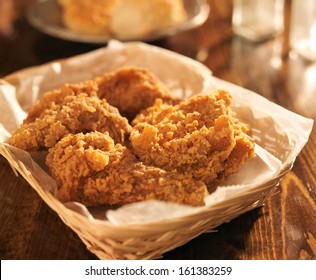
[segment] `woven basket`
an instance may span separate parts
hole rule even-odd
[[[267,180],[255,183],[248,187],[243,188],[238,194],[205,206],[194,212],[167,219],[123,224],[114,224],[107,220],[94,219],[86,209],[76,204],[63,204],[56,198],[54,189],[42,184],[50,178],[40,165],[33,161],[30,155],[5,143],[0,143],[0,152],[8,161],[14,170],[23,176],[39,195],[80,238],[91,252],[101,259],[155,259],[161,257],[164,253],[184,244],[201,234],[207,232],[211,232],[218,226],[231,220],[240,215],[257,207],[262,206],[269,195],[275,191],[281,179],[291,168],[296,157],[306,143],[312,127],[312,121],[288,111],[251,92],[213,77],[210,71],[198,63],[182,56],[151,46],[141,43],[127,43],[106,48],[93,52],[58,62],[37,67],[9,75],[5,80],[18,91],[23,79],[29,79],[44,72],[42,80],[46,81],[54,75],[63,75],[60,83],[64,83],[65,73],[69,75],[70,82],[87,78],[105,70],[109,64],[113,68],[123,65],[134,65],[147,67],[168,84],[185,97],[197,91],[205,92],[218,88],[222,88],[232,92],[234,99],[234,108],[241,118],[246,120],[252,126],[255,142],[276,158],[280,165],[276,172]],[[106,60],[107,66],[95,68],[91,67],[91,73],[87,76],[81,77],[76,67],[82,63],[94,65],[96,59],[101,63]],[[125,57],[115,64],[107,63],[113,53]],[[156,61],[167,63],[169,70],[166,72],[154,63]],[[60,74],[50,72],[58,63],[62,70]],[[177,76],[185,82],[178,84],[174,80]],[[23,93],[17,93],[17,98],[21,100]],[[173,81],[168,80],[168,73],[173,76]],[[247,114],[248,110],[240,110],[245,107],[250,108],[251,112]],[[269,127],[270,131],[262,130],[265,126]],[[191,78],[185,78],[191,70]],[[37,94],[40,96],[46,88]],[[253,103],[258,107],[253,109]],[[271,134],[266,138],[266,132]],[[179,74],[173,73],[177,69]],[[58,87],[56,83],[51,87]]]

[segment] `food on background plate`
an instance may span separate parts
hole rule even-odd
[[[110,32],[109,27],[110,24],[112,11],[119,0],[57,0],[57,1],[61,8],[62,14],[62,22],[67,28],[76,32],[84,34],[97,35],[110,36]]]
[[[78,33],[94,35],[101,35],[115,37],[119,39],[131,39],[148,35],[153,32],[174,26],[186,20],[187,17],[183,2],[182,0],[98,0],[94,1],[84,0],[58,0],[62,13],[62,21],[66,27]]]
[[[238,120],[231,107],[232,96],[224,90],[219,90],[206,94],[196,94],[186,100],[173,99],[171,90],[148,70],[132,66],[120,68],[97,77],[91,80],[76,84],[67,84],[60,88],[47,93],[33,106],[23,124],[15,130],[8,142],[13,145],[26,150],[43,148],[48,149],[46,163],[58,186],[60,199],[65,202],[70,201],[77,201],[89,206],[97,206],[106,204],[118,205],[150,199],[154,199],[196,206],[204,205],[204,198],[213,185],[239,170],[243,163],[254,156],[254,142],[250,135],[249,127]]]
[[[187,17],[185,9],[182,0],[120,0],[113,11],[110,23],[110,30],[115,37],[119,39],[129,39],[138,38],[154,32],[175,26],[185,21]]]

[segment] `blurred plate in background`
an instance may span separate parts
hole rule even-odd
[[[66,40],[88,43],[104,44],[111,39],[115,39],[117,38],[107,36],[82,34],[71,30],[65,27],[62,22],[62,14],[61,7],[58,5],[56,0],[38,0],[30,8],[27,15],[27,18],[31,25],[42,32],[54,37]],[[145,36],[131,39],[134,41],[147,41],[147,42],[163,38],[164,37],[171,36],[177,33],[189,30],[197,27],[203,24],[206,20],[209,14],[210,9],[207,0],[183,0],[188,17],[186,21],[176,26],[156,31]],[[120,41],[128,41],[121,38]]]

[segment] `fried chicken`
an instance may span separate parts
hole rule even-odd
[[[249,128],[237,118],[231,108],[232,96],[226,91],[218,90],[208,94],[198,94],[183,102],[173,98],[171,91],[151,73],[145,69],[134,67],[123,67],[91,80],[76,84],[67,84],[60,88],[46,93],[31,109],[23,124],[14,131],[8,143],[24,150],[31,150],[44,148],[49,149],[46,163],[58,185],[60,199],[65,202],[76,201],[89,206],[108,205],[118,205],[145,200],[153,199],[196,206],[202,206],[210,186],[238,171],[243,163],[254,156],[254,142],[249,133]]]
[[[152,106],[157,98],[161,99],[166,103],[171,103],[176,102],[172,95],[171,91],[155,76],[152,73],[145,69],[137,67],[120,67],[118,70],[106,73],[102,76],[94,79],[98,86],[98,95],[100,98],[104,98],[113,106],[117,107],[122,115],[130,120],[131,120],[143,109]]]
[[[45,93],[33,106],[28,113],[27,117],[24,121],[24,123],[28,123],[32,122],[41,115],[44,110],[51,108],[52,104],[56,105],[60,105],[64,103],[64,99],[68,96],[76,96],[81,93],[85,93],[89,96],[97,96],[97,92],[98,88],[96,83],[92,80],[88,80],[82,83],[66,84],[60,88]]]
[[[121,67],[114,71],[111,71],[99,76],[94,79],[85,81],[81,83],[67,84],[60,88],[44,94],[42,98],[33,106],[29,112],[25,122],[32,122],[46,109],[50,107],[52,103],[61,104],[66,96],[75,96],[81,93],[85,93],[89,96],[97,96],[101,99],[105,99],[111,105],[117,108],[122,116],[126,117],[131,120],[143,109],[152,106],[157,98],[164,100],[164,102],[172,104],[178,102],[172,95],[171,91],[155,76],[150,71],[137,67],[127,66],[125,67]]]
[[[236,142],[236,144],[233,149],[229,156],[223,165],[223,170],[218,175],[216,180],[214,183],[225,179],[230,175],[235,173],[239,171],[240,167],[249,159],[255,156],[254,147],[254,141],[250,134],[250,131],[248,126],[234,118],[233,129],[234,127],[234,135]]]
[[[132,118],[143,109],[153,105],[156,98],[160,98],[167,102],[175,102],[169,89],[158,80],[155,76],[145,69],[134,67],[123,67],[105,74],[92,80],[88,80],[81,83],[71,84],[67,84],[58,89],[45,93],[41,99],[32,107],[23,123],[13,134],[9,143],[22,149],[29,150],[44,147],[48,148],[53,146],[59,139],[68,133],[84,132],[98,130],[102,132],[108,130],[116,143],[125,143],[126,137],[131,128],[124,116]]]
[[[165,104],[160,100],[156,101],[155,105],[142,111],[133,121],[133,127],[130,138],[133,150],[140,160],[149,165],[153,165],[169,171],[172,170],[184,174],[192,174],[195,179],[201,180],[207,184],[211,183],[216,179],[225,178],[231,174],[238,171],[242,163],[248,159],[254,156],[254,146],[252,138],[247,134],[248,130],[246,126],[240,122],[234,115],[230,107],[232,96],[227,92],[222,90],[218,90],[209,94],[197,94],[175,106]]]
[[[120,144],[114,144],[112,138],[106,133],[92,132],[86,134],[80,133],[73,135],[67,135],[62,139],[52,148],[49,151],[46,162],[51,172],[52,176],[56,181],[59,188],[60,199],[65,202],[70,201],[75,201],[80,202],[88,206],[95,206],[107,204],[114,205],[118,205],[145,200],[156,199],[171,202],[186,204],[196,206],[203,205],[205,196],[207,192],[206,186],[203,182],[194,180],[190,175],[178,174],[174,172],[168,172],[159,168],[151,166],[147,166],[137,160],[133,153],[125,147]]]
[[[107,131],[116,143],[124,143],[128,137],[131,127],[126,119],[120,115],[117,109],[107,103],[106,100],[101,100],[95,96],[89,96],[83,92],[78,95],[67,95],[59,104],[54,102],[50,103],[49,107],[42,110],[37,118],[33,121],[25,122],[13,132],[12,136],[9,140],[9,144],[13,145],[21,149],[27,150],[38,149],[44,147],[49,148],[54,146],[61,138],[69,133],[86,132],[97,130],[103,132]]]

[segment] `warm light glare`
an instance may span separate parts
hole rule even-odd
[[[311,50],[315,51],[316,53],[316,22],[315,22],[312,27],[310,33],[310,46]]]

